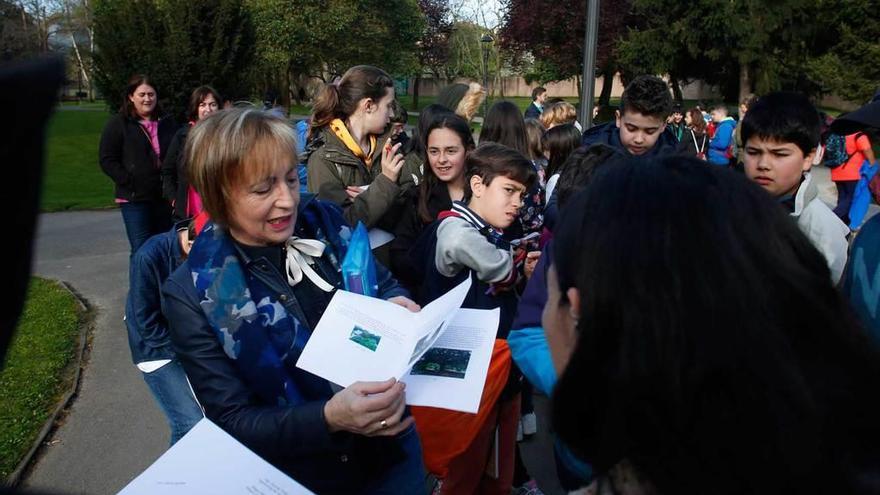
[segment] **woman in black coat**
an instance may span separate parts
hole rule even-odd
[[[175,122],[169,117],[162,117],[157,102],[158,94],[147,75],[134,75],[129,82],[119,114],[110,119],[103,130],[99,147],[99,160],[102,170],[114,181],[116,201],[120,206],[132,254],[151,236],[168,230],[171,226],[171,212],[168,203],[162,199],[160,176],[160,165],[177,129]]]

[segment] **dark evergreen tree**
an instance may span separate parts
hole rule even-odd
[[[249,14],[238,0],[168,0],[161,2],[146,0],[100,0],[95,2],[95,38],[97,49],[95,56],[96,82],[112,108],[118,108],[122,102],[123,91],[131,74],[146,73],[154,80],[164,110],[179,119],[183,118],[190,93],[199,85],[211,84],[225,97],[250,97],[249,68],[252,63],[254,44],[253,30]]]

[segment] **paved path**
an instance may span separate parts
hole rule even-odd
[[[167,448],[169,433],[163,415],[155,404],[139,372],[132,363],[123,321],[124,303],[128,287],[128,244],[119,210],[43,214],[40,218],[34,271],[37,276],[66,281],[88,301],[95,311],[95,325],[89,358],[82,376],[81,388],[63,424],[56,430],[26,482],[26,487],[47,489],[72,494],[114,494],[155,460]]]

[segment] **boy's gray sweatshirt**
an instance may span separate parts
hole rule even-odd
[[[435,265],[438,271],[445,276],[452,277],[465,268],[473,269],[479,280],[489,283],[501,282],[509,277],[513,269],[513,257],[511,251],[497,248],[469,221],[463,217],[446,217],[437,228],[437,240],[435,254]],[[485,226],[484,222],[478,216],[454,203],[453,211],[465,215],[478,225]]]

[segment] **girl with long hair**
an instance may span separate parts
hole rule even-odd
[[[350,68],[337,83],[325,84],[316,98],[311,119],[308,167],[308,189],[321,199],[333,202],[341,206],[347,221],[353,225],[360,221],[370,228],[377,226],[382,222],[386,227],[394,222],[384,217],[400,199],[399,177],[405,156],[398,152],[401,145],[387,146],[383,135],[390,121],[394,96],[393,80],[386,72],[376,67],[362,65]]]
[[[684,143],[685,148],[698,158],[706,161],[706,153],[708,149],[709,138],[707,130],[707,124],[699,108],[690,108],[685,115],[685,121],[687,128],[682,139]]]
[[[409,204],[403,211],[402,217],[395,230],[395,238],[391,246],[391,268],[397,279],[413,292],[417,290],[421,283],[414,268],[419,262],[410,258],[409,252],[425,228],[437,219],[438,213],[451,209],[453,200],[460,200],[464,197],[465,181],[465,161],[468,153],[474,149],[474,141],[467,122],[460,117],[450,112],[440,112],[420,130],[421,147],[425,150],[427,161],[422,182],[409,195]]]

